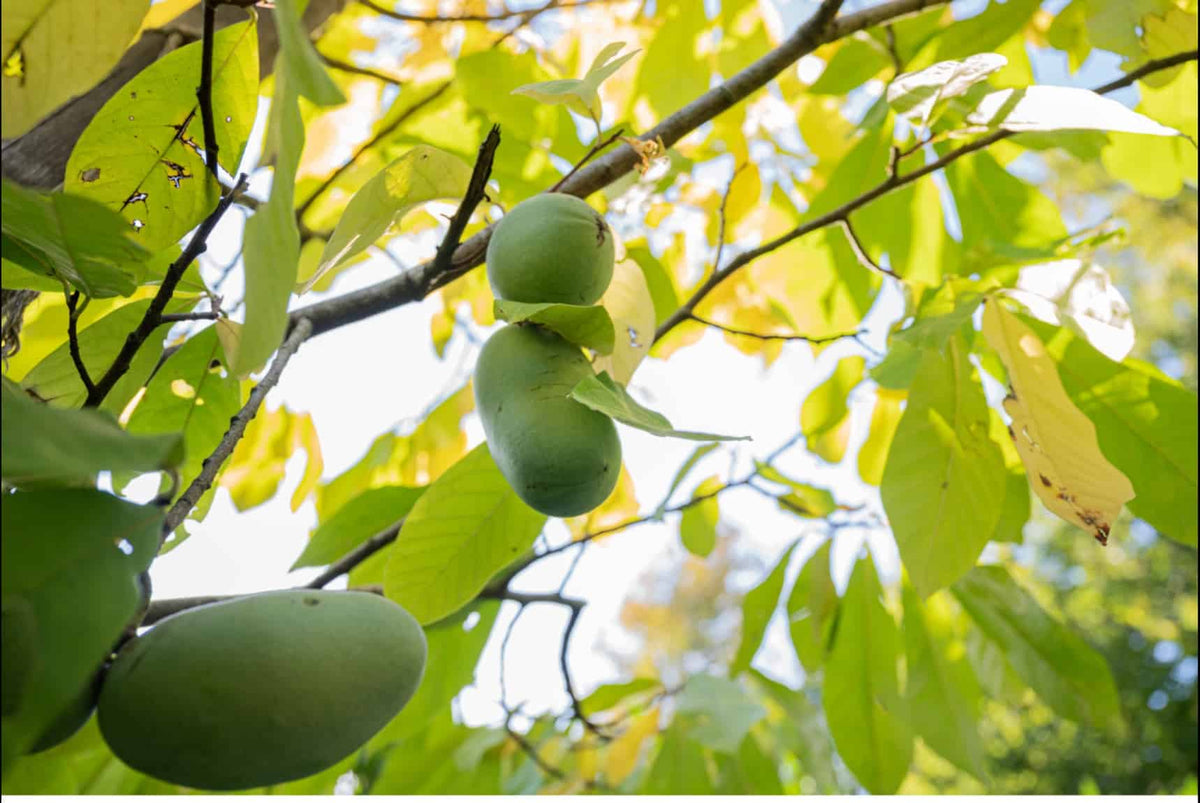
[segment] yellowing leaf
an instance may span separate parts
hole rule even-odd
[[[619,785],[632,773],[636,766],[642,746],[646,740],[656,734],[658,730],[659,711],[656,707],[631,719],[627,728],[610,743],[605,761],[605,779],[611,785]]]
[[[616,264],[612,280],[600,303],[609,313],[615,329],[615,341],[612,354],[599,357],[592,363],[597,374],[606,371],[618,382],[626,385],[653,343],[655,331],[655,313],[653,300],[643,272],[635,261],[627,259]]]
[[[1003,404],[1012,419],[1011,430],[1031,485],[1050,511],[1090,533],[1102,544],[1106,544],[1109,531],[1123,504],[1135,496],[1128,478],[1108,462],[1099,447],[1094,425],[1068,398],[1054,363],[1036,333],[994,300],[984,306],[983,333],[1004,363],[1009,374],[1011,394]]]
[[[394,161],[368,181],[352,198],[323,251],[320,262],[313,275],[302,286],[301,293],[311,289],[324,274],[341,266],[363,251],[381,237],[408,212],[422,203],[441,198],[457,198],[464,194],[472,169],[458,157],[430,146],[421,145],[415,147]]]
[[[847,401],[850,391],[862,381],[865,362],[860,355],[840,359],[830,378],[809,393],[802,406],[801,413],[801,427],[810,450],[829,462],[838,462],[843,458],[849,431],[849,419]]]
[[[901,416],[901,403],[906,396],[905,392],[880,387],[877,391],[877,397],[871,420],[869,435],[858,453],[858,469],[860,477],[868,484],[878,486],[882,478],[884,468],[894,435]]]

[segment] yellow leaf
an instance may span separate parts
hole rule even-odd
[[[869,435],[858,453],[858,468],[860,477],[870,485],[879,486],[890,448],[901,414],[901,402],[906,398],[907,392],[879,388],[871,420]]]
[[[306,413],[294,417],[292,430],[293,448],[303,448],[308,456],[304,473],[292,496],[291,508],[294,513],[303,502],[316,488],[324,469],[323,458],[316,430],[310,414]]]
[[[586,515],[567,519],[566,524],[576,540],[586,534],[612,527],[635,517],[639,509],[632,478],[623,463],[618,481],[613,491],[603,503]]]
[[[641,749],[645,741],[658,732],[659,711],[656,707],[631,719],[627,728],[610,743],[605,762],[605,778],[609,785],[620,785],[636,768]]]
[[[985,303],[982,332],[1007,367],[1012,393],[1003,403],[1012,420],[1010,430],[1033,489],[1052,512],[1093,535],[1102,544],[1106,543],[1112,522],[1135,493],[1129,480],[1105,458],[1100,450],[1094,425],[1071,401],[1063,387],[1055,364],[1034,332],[994,299]]]
[[[593,365],[596,373],[607,371],[618,383],[627,384],[637,367],[648,352],[655,336],[655,313],[653,301],[643,272],[635,261],[627,259],[616,264],[612,280],[600,303],[609,313],[614,325],[616,336],[612,355],[598,356]]]

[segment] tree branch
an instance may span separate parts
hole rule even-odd
[[[848,216],[838,221],[844,232],[852,251],[861,265],[868,269],[891,277],[898,280],[903,280],[900,276],[889,268],[884,268],[869,255],[855,231]]]
[[[618,128],[614,133],[591,148],[556,184],[552,186],[548,192],[558,192],[564,184],[595,156],[617,140],[623,133],[623,129]]]
[[[370,0],[357,0],[361,4],[383,16],[399,21],[426,24],[433,24],[463,22],[488,23],[539,15],[548,11],[588,5],[598,0],[577,0],[573,2],[561,2],[553,0],[546,5],[537,9],[508,10],[491,14],[461,14],[427,15],[398,12],[378,5]]]
[[[786,68],[818,47],[864,29],[912,14],[927,8],[945,4],[950,0],[894,0],[832,20],[836,4],[826,1],[816,13],[776,49],[668,117],[644,134],[640,139],[653,140],[660,136],[667,147],[764,86]],[[423,298],[434,281],[431,260],[394,278],[294,311],[293,316],[303,315],[311,320],[317,335]],[[631,147],[623,146],[595,160],[580,170],[560,188],[562,192],[584,197],[615,181],[633,168],[640,161]],[[493,227],[489,226],[462,243],[454,255],[455,270],[463,271],[482,263]]]
[[[84,403],[84,407],[96,407],[101,403],[116,383],[128,370],[136,353],[162,321],[163,312],[186,269],[207,248],[207,239],[236,196],[245,188],[247,179],[243,173],[232,189],[221,198],[216,207],[195,231],[181,255],[168,268],[153,300],[139,324],[127,337],[120,351],[109,368],[88,393]]]
[[[457,210],[451,219],[446,233],[436,252],[433,262],[433,269],[439,277],[450,277],[453,253],[460,243],[462,235],[476,207],[486,197],[487,183],[490,178],[495,153],[501,141],[499,125],[493,125],[480,146],[467,189]]]
[[[169,314],[163,314],[160,318],[160,323],[174,323],[196,321],[214,321],[220,319],[220,314],[217,310],[187,313]]]
[[[84,306],[78,306],[80,291],[71,291],[64,282],[65,301],[68,312],[68,334],[69,352],[78,374],[88,394],[95,393],[95,385],[81,356],[78,338],[78,319],[87,303],[85,299]]]
[[[306,320],[302,319],[293,326],[287,338],[276,354],[268,371],[251,392],[247,402],[231,421],[229,428],[213,452],[203,461],[200,473],[170,509],[163,524],[162,537],[164,541],[183,521],[202,496],[211,486],[221,467],[243,435],[247,425],[254,417],[267,393],[278,381],[285,366],[311,332],[311,327]]]
[[[219,168],[217,157],[219,148],[216,137],[214,113],[212,102],[212,82],[215,32],[216,0],[202,0],[203,11],[202,55],[200,80],[197,92],[197,97],[202,119],[205,142],[205,164],[215,179],[219,179]]]
[[[734,335],[743,336],[766,341],[800,341],[815,344],[823,344],[849,338],[857,338],[863,333],[859,331],[841,333],[825,336],[809,336],[797,334],[779,334],[761,333],[734,328],[723,325],[691,313],[690,319],[709,327]]]
[[[396,539],[404,521],[402,518],[400,521],[368,539],[329,567],[315,578],[303,587],[312,589],[319,589],[343,574],[347,573]]]
[[[397,85],[401,83],[399,79],[371,69],[358,66],[348,62],[336,59],[318,52],[319,56],[327,66],[340,71],[372,78],[388,84]]]

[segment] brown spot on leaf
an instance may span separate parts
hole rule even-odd
[[[181,181],[192,177],[192,174],[183,165],[165,159],[161,161],[168,169],[168,179],[176,189],[180,188]]]
[[[128,206],[135,203],[141,203],[145,204],[148,198],[147,193],[140,191],[135,191],[124,201],[121,208],[122,210]]]
[[[84,183],[88,183],[96,181],[99,177],[101,173],[101,169],[97,167],[93,167],[80,172],[79,177],[80,181]]]
[[[1043,474],[1038,474],[1039,479],[1045,487],[1051,487],[1052,483],[1050,479]]]

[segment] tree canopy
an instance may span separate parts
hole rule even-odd
[[[401,605],[423,627],[429,656],[415,696],[362,746],[327,770],[266,789],[279,793],[644,794],[1195,792],[1197,703],[1197,10],[1195,0],[948,2],[944,0],[540,0],[201,0],[18,0],[3,5],[3,786],[5,793],[174,794],[188,790],[131,768],[114,755],[89,711],[115,653],[148,626],[226,598],[149,587],[158,559],[185,559],[223,523],[273,510],[269,530],[309,535],[289,560],[295,587],[364,589]],[[482,435],[472,365],[498,326],[550,330],[591,367],[559,398],[614,420],[627,450],[612,493],[589,513],[557,519],[528,506]],[[584,198],[616,241],[612,282],[593,306],[498,299],[482,266],[507,211],[546,191]],[[288,376],[307,371],[343,420],[397,420],[396,400],[326,376],[389,374],[420,413],[357,441],[289,396]],[[535,623],[557,691],[521,701],[510,686],[533,658],[507,649],[522,620]],[[37,748],[81,698],[86,725],[47,751]],[[380,319],[406,328],[360,348],[336,347]],[[238,538],[272,539],[242,523]]]

